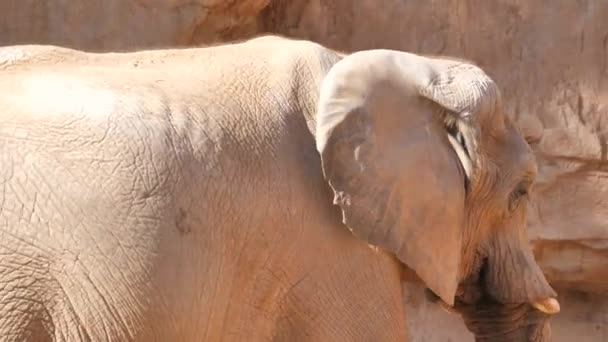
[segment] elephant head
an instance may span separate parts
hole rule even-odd
[[[537,167],[531,149],[504,111],[499,90],[493,81],[478,67],[463,61],[426,57],[392,50],[370,50],[353,53],[334,65],[322,82],[317,112],[316,141],[321,158],[323,173],[334,193],[334,203],[341,208],[343,222],[356,236],[392,253],[403,263],[415,271],[428,287],[450,307],[457,301],[468,309],[459,311],[469,318],[469,328],[475,332],[475,312],[494,311],[499,321],[508,306],[529,305],[551,315],[560,309],[555,294],[535,261],[527,239],[526,216],[526,200],[533,185]]]

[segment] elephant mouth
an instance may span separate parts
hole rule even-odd
[[[451,306],[446,303],[429,288],[425,288],[425,297],[432,303],[437,303],[445,310],[451,313],[458,313],[456,308],[462,306],[474,306],[483,301],[487,301],[496,302],[485,288],[484,280],[488,267],[488,263],[487,258],[480,258],[477,266],[469,277],[460,283],[457,289],[454,302],[454,306]]]
[[[502,303],[497,299],[493,297],[487,289],[484,279],[488,269],[488,261],[485,257],[480,263],[476,272],[475,272],[458,286],[453,307],[446,303],[429,288],[425,288],[425,296],[430,302],[439,304],[442,309],[451,313],[459,314],[464,311],[475,310],[486,310],[490,308],[497,310],[505,311],[514,310],[527,305],[544,314],[551,315],[558,313],[560,310],[559,302],[554,298],[550,298],[528,303]]]

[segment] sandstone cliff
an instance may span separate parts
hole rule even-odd
[[[558,286],[608,294],[608,165],[607,161],[608,113],[608,25],[604,19],[608,17],[608,1],[581,1],[558,0],[551,3],[519,0],[491,1],[484,0],[438,1],[383,0],[380,8],[374,0],[345,1],[327,0],[273,1],[263,12],[262,20],[265,30],[310,39],[344,50],[387,48],[432,54],[460,56],[472,60],[482,66],[500,85],[510,109],[532,141],[539,161],[539,177],[534,199],[530,206],[530,233],[538,260],[552,283]]]
[[[198,44],[246,37],[266,31],[313,40],[332,47],[349,51],[373,48],[390,48],[422,53],[460,56],[478,63],[497,81],[513,114],[531,141],[539,161],[539,177],[534,198],[530,205],[530,233],[537,259],[551,282],[560,289],[563,311],[555,320],[554,341],[570,341],[573,335],[578,342],[608,341],[608,166],[607,157],[608,119],[608,21],[608,0],[556,0],[551,2],[518,0],[443,0],[423,1],[401,0],[189,0],[111,0],[94,2],[51,0],[5,0],[0,3],[0,44],[48,43],[90,50],[111,50]],[[449,341],[448,336],[461,336],[463,341],[472,340],[457,319],[424,302],[416,284],[408,286],[408,295],[411,299],[410,324],[414,341]],[[438,319],[446,329],[432,329]]]
[[[112,0],[95,1],[77,0],[72,1],[56,0],[2,0],[0,4],[0,44],[46,43],[89,50],[131,50],[148,47],[180,46],[221,41],[259,30],[257,16],[270,0]]]
[[[554,320],[554,341],[608,341],[608,171],[607,152],[608,122],[608,21],[608,2],[599,0],[558,0],[551,2],[516,0],[492,1],[483,0],[433,1],[383,0],[380,7],[375,0],[308,0],[278,1],[274,0],[263,12],[261,19],[264,30],[313,40],[347,51],[374,48],[388,48],[432,54],[461,56],[478,63],[498,82],[513,114],[531,141],[539,162],[539,177],[533,200],[529,207],[530,234],[536,257],[551,283],[560,289],[563,312]],[[424,301],[419,284],[409,284],[407,290],[410,301],[409,320],[411,335],[415,341],[473,341],[457,318]],[[432,329],[439,321],[445,329]]]

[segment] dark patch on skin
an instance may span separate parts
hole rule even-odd
[[[191,231],[190,225],[188,225],[187,220],[187,215],[186,211],[182,208],[179,208],[178,213],[176,216],[175,224],[176,228],[179,232],[182,235],[186,235],[190,233]]]
[[[149,190],[145,190],[145,191],[141,193],[141,198],[143,199],[147,199],[151,197],[152,195],[150,191]]]

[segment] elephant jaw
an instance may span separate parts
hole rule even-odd
[[[530,302],[529,304],[537,310],[541,312],[549,315],[553,315],[559,313],[561,309],[559,302],[556,298],[549,297],[549,298],[542,299]],[[437,303],[445,310],[451,313],[458,313],[456,309],[446,303],[429,288],[425,288],[425,294],[428,300],[433,303]]]

